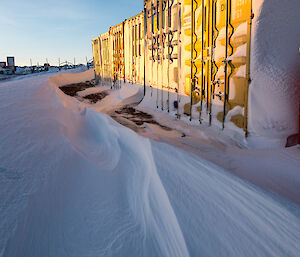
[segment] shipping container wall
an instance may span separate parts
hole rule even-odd
[[[110,28],[109,32],[110,34],[110,38],[112,42],[112,76],[113,82],[115,86],[120,86],[120,83],[122,79],[124,82],[124,29],[124,23],[115,26],[111,28]]]
[[[239,127],[244,128],[247,132],[247,107],[249,76],[250,50],[251,17],[252,13],[251,8],[251,0],[210,0],[196,1],[185,0],[183,14],[183,33],[182,48],[184,59],[184,67],[183,72],[185,79],[185,93],[192,96],[192,104],[198,106],[200,122],[205,115],[209,117],[211,123],[212,116],[216,114],[217,119],[224,124],[227,114],[234,109],[228,117],[233,122]],[[192,108],[188,106],[191,112]]]
[[[156,96],[156,102],[157,108],[165,109],[169,109],[170,100],[169,96],[171,92],[176,94],[185,91],[180,89],[180,78],[181,74],[180,69],[180,29],[181,23],[180,14],[181,6],[179,1],[175,0],[165,1],[153,0],[149,0],[144,2],[147,32],[146,35],[146,64],[147,70],[146,83],[154,89]]]
[[[100,70],[96,67],[96,74],[100,74],[101,78],[112,82],[124,80],[134,83],[144,84],[144,68],[146,71],[145,84],[150,87],[151,95],[155,95],[155,106],[164,110],[170,110],[170,95],[177,95],[177,104],[185,115],[189,115],[191,120],[196,119],[211,123],[213,119],[218,119],[224,127],[225,121],[231,121],[247,133],[248,88],[250,75],[250,48],[252,9],[252,0],[144,0],[144,12],[121,23],[99,37],[99,43],[100,55],[94,50],[94,58],[99,60]],[[92,49],[97,49],[97,40],[94,41]]]
[[[99,36],[100,54],[100,58],[101,70],[100,75],[101,73],[101,81],[109,83],[112,83],[112,74],[113,76],[112,67],[112,57],[111,42],[110,33],[108,32],[105,33]]]
[[[125,43],[125,54],[126,80],[133,83],[137,83],[142,84],[144,79],[144,14],[142,13],[138,15],[129,19],[124,22],[125,35],[124,39]]]
[[[93,39],[92,42],[93,58],[95,71],[95,75],[98,77],[100,77],[101,70],[100,57],[99,39],[100,38],[95,38],[97,39]]]

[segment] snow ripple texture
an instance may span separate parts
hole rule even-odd
[[[154,142],[139,136],[132,131],[118,124],[106,116],[88,109],[73,99],[64,95],[48,80],[49,75],[40,77],[0,84],[0,256],[60,257],[79,256],[89,257],[104,256],[164,256],[168,257],[203,256],[298,256],[300,249],[300,207],[266,192],[237,178],[218,167],[196,156],[165,144]]]

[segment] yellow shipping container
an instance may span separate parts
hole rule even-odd
[[[98,77],[100,77],[101,70],[100,57],[99,39],[100,38],[95,38],[97,39],[93,39],[92,42],[93,58],[95,71],[95,75]]]
[[[119,81],[127,81],[151,87],[151,96],[154,90],[156,97],[155,103],[157,108],[170,111],[170,94],[177,94],[177,103],[184,105],[183,111],[192,118],[199,117],[199,121],[208,120],[210,125],[213,115],[224,124],[226,116],[231,109],[235,108],[235,115],[230,115],[230,120],[247,132],[247,125],[248,91],[250,67],[250,40],[252,13],[252,0],[144,0],[144,12],[143,12],[112,28],[97,39],[92,40],[93,52],[96,73],[101,79],[115,83]],[[181,102],[182,97],[190,100]],[[180,116],[178,107],[178,117]]]

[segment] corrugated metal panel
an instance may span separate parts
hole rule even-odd
[[[186,97],[191,100],[183,102],[184,107],[182,112],[194,118],[199,118],[200,123],[204,119],[211,123],[213,115],[224,123],[227,114],[235,107],[235,114],[229,116],[230,120],[247,131],[247,107],[250,59],[250,40],[252,12],[251,8],[252,0],[144,0],[145,12],[137,15],[111,28],[109,32],[99,36],[99,44],[100,52],[99,56],[95,53],[94,58],[99,60],[100,71],[97,66],[96,71],[103,79],[113,81],[127,80],[133,83],[144,83],[144,64],[147,70],[146,75],[146,84],[156,91],[155,105],[159,108],[170,111],[170,94],[176,94],[180,105],[180,97]],[[146,44],[144,44],[144,17],[146,17]],[[193,106],[197,106],[196,113],[192,114]],[[95,40],[93,48],[97,49]],[[182,114],[178,112],[178,117]]]

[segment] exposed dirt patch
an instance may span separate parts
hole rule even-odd
[[[163,125],[158,122],[154,119],[152,115],[136,109],[133,106],[135,105],[129,105],[121,108],[110,113],[109,114],[112,118],[121,124],[132,129],[137,132],[145,129],[144,124],[150,124],[155,125],[166,131],[172,131],[173,129],[169,127]],[[89,100],[92,105],[102,100],[109,95],[109,91],[104,91],[83,96],[78,95],[77,93],[84,90],[88,88],[95,87],[95,81],[87,81],[85,82],[77,83],[66,85],[59,87],[64,93],[70,96],[74,97],[80,101]]]
[[[65,94],[76,98],[80,101],[82,101],[85,99],[90,101],[90,103],[94,104],[102,100],[107,96],[110,94],[106,91],[104,91],[97,93],[95,93],[83,96],[79,96],[77,93],[85,90],[92,87],[95,87],[96,83],[96,82],[92,80],[93,81],[89,81],[77,83],[61,86],[59,87]]]
[[[96,103],[99,101],[103,100],[105,97],[109,95],[106,91],[102,91],[102,92],[92,94],[84,96],[83,98],[86,99],[88,99],[90,102],[91,103],[95,104]]]
[[[95,83],[90,81],[88,81],[84,82],[78,83],[66,85],[59,87],[64,93],[70,96],[75,97],[77,94],[77,92],[82,91],[86,89],[91,87],[95,87]]]
[[[172,129],[159,123],[153,119],[153,116],[147,113],[140,111],[136,109],[131,106],[126,106],[114,112],[118,115],[113,115],[112,116],[113,118],[124,125],[124,119],[127,120],[134,122],[137,126],[141,126],[145,123],[157,125],[163,129],[167,131],[172,131]],[[119,120],[118,117],[119,116],[122,118],[123,122],[120,122],[120,118]]]

